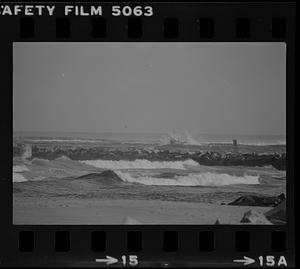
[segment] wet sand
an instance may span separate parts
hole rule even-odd
[[[221,224],[239,224],[245,212],[251,209],[262,212],[270,211],[270,207],[230,206],[204,203],[182,202],[163,201],[129,200],[118,200],[114,199],[108,200],[84,199],[70,199],[62,197],[56,197],[52,199],[47,198],[19,197],[14,197],[13,222],[16,225],[45,225],[62,224],[67,225],[72,224],[83,225],[94,224],[92,225],[111,224],[164,224],[214,224],[218,218]]]

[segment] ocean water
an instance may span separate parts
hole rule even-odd
[[[225,203],[229,202],[245,194],[251,194],[272,196],[285,193],[286,183],[286,174],[284,170],[278,170],[269,164],[263,167],[231,166],[213,166],[201,165],[191,158],[175,159],[176,154],[191,154],[199,151],[215,151],[223,153],[235,151],[251,153],[268,154],[285,152],[285,138],[281,136],[268,136],[250,135],[246,136],[234,135],[199,135],[193,136],[185,132],[181,134],[176,133],[166,134],[99,133],[95,134],[85,133],[57,133],[15,132],[14,137],[13,181],[14,183],[14,195],[39,196],[53,197],[63,195],[80,199],[92,198],[103,199],[133,199]],[[238,148],[232,146],[232,139],[238,139]],[[79,149],[80,157],[73,158],[74,152]],[[166,150],[174,153],[171,159]],[[86,154],[88,148],[93,154]],[[153,158],[154,152],[159,158]],[[96,158],[99,154],[104,157]]]
[[[191,135],[187,132],[173,133],[166,134],[166,133],[114,133],[96,133],[74,132],[18,132],[14,132],[14,138],[19,138],[26,139],[33,142],[75,142],[73,143],[81,142],[100,143],[106,141],[113,141],[126,143],[141,143],[150,144],[154,143],[159,144],[165,142],[167,143],[171,136],[175,137],[182,140],[194,139],[191,141],[195,141],[195,144],[211,144],[215,143],[226,144],[231,144],[235,138],[239,144],[250,145],[286,145],[286,137],[283,135],[253,135],[215,134],[195,134]]]

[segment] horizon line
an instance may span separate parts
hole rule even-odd
[[[247,134],[243,133],[216,133],[202,132],[204,133],[198,132],[193,132],[186,130],[181,130],[183,131],[178,130],[165,132],[128,132],[124,131],[120,132],[106,131],[103,132],[97,131],[49,131],[21,130],[13,130],[13,133],[42,133],[72,133],[77,134],[75,133],[82,134],[158,134],[156,135],[163,134],[176,133],[181,134],[186,132],[191,134],[198,135],[229,135],[233,136],[237,135],[244,136],[255,136],[259,135],[264,136],[282,136],[286,137],[286,134],[267,134],[251,133]]]

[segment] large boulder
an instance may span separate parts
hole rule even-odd
[[[219,219],[219,218],[215,221],[214,225],[220,225],[221,223]]]
[[[283,201],[283,202],[278,205],[274,208],[270,210],[265,213],[266,218],[272,222],[272,223],[277,224],[282,224],[286,223],[286,200]]]
[[[255,210],[250,210],[246,212],[245,212],[243,217],[240,222],[243,223],[255,224],[268,225],[272,224],[265,216],[263,213]]]
[[[275,197],[261,196],[248,195],[242,196],[237,199],[234,201],[229,203],[229,205],[251,206],[259,206],[268,207],[268,206],[272,207],[276,206],[286,199],[284,194],[280,194],[280,195]]]

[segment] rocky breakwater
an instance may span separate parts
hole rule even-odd
[[[183,161],[189,159],[191,159],[197,162],[201,165],[216,166],[248,166],[252,167],[256,166],[260,167],[270,165],[279,170],[286,170],[286,153],[233,153],[229,152],[223,154],[218,152],[206,151],[205,152],[201,151],[187,152],[156,148],[156,149],[121,148],[99,147],[69,147],[32,145],[32,154],[31,158],[42,158],[52,160],[62,156],[66,156],[73,160],[94,160],[98,159],[107,160],[128,160],[145,159],[151,161]],[[22,155],[24,150],[24,146],[14,145],[14,156]]]
[[[285,194],[283,193],[278,196],[263,196],[247,195],[239,197],[239,198],[232,202],[228,203],[228,205],[245,206],[251,206],[274,207],[286,200]]]
[[[254,206],[269,207],[273,207],[272,209],[264,213],[256,210],[252,209],[244,213],[244,215],[240,222],[248,224],[286,224],[286,197],[283,193],[278,196],[269,197],[265,196],[259,196],[249,195],[243,196],[228,204],[228,205],[245,206]]]
[[[271,165],[279,170],[286,170],[286,153],[270,153],[266,154],[258,153],[229,153],[221,154],[217,152],[206,152],[204,153],[195,153],[192,157],[192,159],[203,165],[209,165],[232,166],[252,166],[250,167],[257,166],[259,167],[264,166]]]

